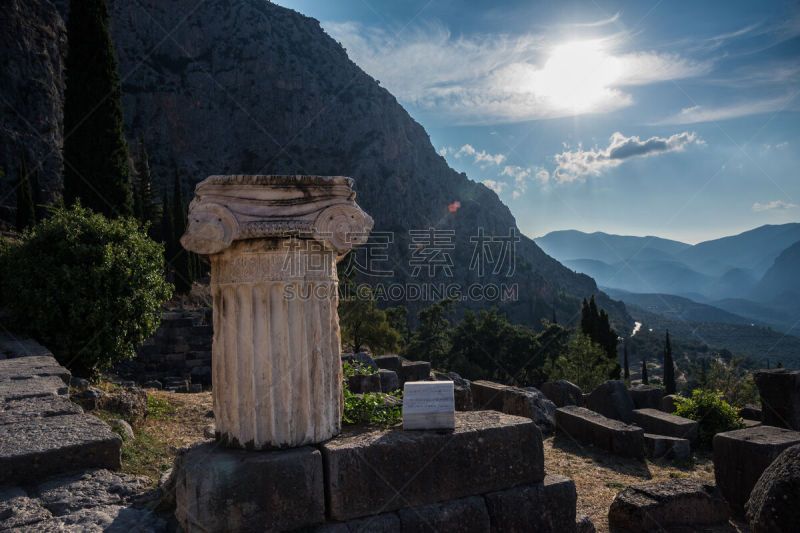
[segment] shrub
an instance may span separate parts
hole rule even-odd
[[[569,340],[566,353],[554,359],[545,363],[544,369],[550,380],[554,381],[564,379],[576,384],[584,391],[590,391],[607,380],[617,363],[608,358],[604,349],[585,335],[578,333]]]
[[[144,229],[133,219],[123,218],[111,220],[78,205],[69,208],[55,208],[48,219],[23,234],[20,240],[0,246],[0,296],[7,310],[11,328],[31,335],[50,349],[61,363],[78,375],[93,376],[113,363],[134,356],[134,348],[155,332],[161,317],[160,304],[171,296],[172,288],[163,278],[164,263],[162,246],[148,238]]]
[[[706,448],[710,448],[715,434],[736,429],[744,428],[743,420],[738,416],[737,410],[725,401],[719,392],[698,389],[692,392],[691,398],[677,398],[675,415],[695,420],[699,423],[699,446]]]

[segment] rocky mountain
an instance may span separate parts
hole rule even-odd
[[[491,190],[452,170],[435,150],[422,126],[413,120],[391,94],[350,60],[345,50],[322,30],[318,21],[262,0],[140,1],[109,0],[113,34],[123,86],[127,138],[145,140],[155,178],[166,183],[178,169],[188,193],[194,184],[211,174],[240,173],[270,173],[348,175],[355,178],[359,204],[375,218],[379,254],[388,258],[377,267],[392,274],[385,277],[363,276],[371,282],[435,290],[429,299],[436,299],[451,286],[516,286],[518,298],[500,305],[513,321],[535,325],[555,309],[561,322],[574,322],[580,307],[580,299],[598,291],[593,279],[565,268],[523,235],[516,245],[514,260],[498,266],[503,244],[496,240],[492,253],[479,255],[495,261],[482,276],[477,271],[475,243],[470,240],[482,231],[485,236],[507,236],[518,228],[512,215]],[[600,303],[617,322],[630,322],[623,305],[600,295]],[[499,302],[480,292],[464,302],[471,307],[485,307]],[[47,121],[58,123],[60,92],[52,93]],[[42,20],[49,21],[57,12],[47,0],[35,0],[47,13]],[[434,255],[442,261],[432,272],[423,260]],[[58,89],[61,74],[53,67],[50,84]],[[63,39],[53,37],[55,49],[63,52]],[[426,302],[409,302],[412,311]],[[57,184],[57,176],[49,172],[47,179]]]
[[[66,29],[61,16],[48,0],[4,0],[0,17],[0,63],[3,67],[3,78],[0,84],[0,107],[2,111],[0,125],[0,168],[6,175],[0,182],[0,227],[3,220],[14,220],[11,206],[15,203],[14,187],[21,158],[26,157],[29,169],[38,168],[34,173],[36,203],[52,202],[60,188],[62,125],[63,72],[66,47]]]

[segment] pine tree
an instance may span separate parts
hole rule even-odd
[[[173,229],[172,242],[173,249],[172,264],[175,274],[174,283],[176,293],[183,294],[187,294],[191,289],[193,278],[192,279],[191,259],[188,252],[184,249],[180,243],[180,238],[185,231],[187,222],[187,214],[184,206],[180,176],[176,168],[174,175],[172,205],[172,231]]]
[[[68,48],[66,63],[63,154],[64,158],[64,198],[68,205],[79,199],[83,205],[110,217],[127,216],[133,214],[133,201],[130,185],[130,170],[128,164],[128,149],[123,130],[124,123],[118,65],[109,31],[109,12],[104,0],[71,1],[67,26]]]
[[[664,380],[665,392],[668,394],[674,394],[676,391],[676,387],[672,351],[668,329],[666,335],[664,354]]]
[[[558,324],[557,319],[556,313],[555,306],[553,306],[552,311],[552,319],[551,323],[554,324]]]
[[[628,358],[628,354],[627,343],[623,343],[624,366],[624,378],[626,381],[630,379],[630,375]]]
[[[25,155],[23,151],[20,161],[20,166],[18,170],[18,178],[16,188],[16,195],[17,199],[16,206],[16,227],[17,231],[21,232],[25,229],[34,226],[36,221],[35,207],[33,197],[33,193]]]
[[[647,372],[647,368],[645,359],[642,359],[642,379],[641,377],[642,384],[646,385],[649,384],[648,376]]]
[[[167,265],[169,266],[175,254],[174,244],[173,242],[174,234],[173,217],[171,216],[172,210],[172,200],[169,195],[166,183],[163,188],[162,203],[162,211],[163,215],[161,219],[160,235],[160,239],[165,248],[165,256]]]

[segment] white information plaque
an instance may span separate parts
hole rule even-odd
[[[450,381],[419,381],[417,382],[405,382],[403,398],[403,430],[454,429],[455,423],[454,392],[454,383]]]

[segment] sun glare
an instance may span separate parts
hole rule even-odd
[[[554,49],[543,67],[536,75],[537,93],[547,98],[556,106],[573,110],[575,112],[590,111],[604,100],[613,97],[613,90],[609,88],[620,76],[619,60],[606,52],[599,41],[582,41],[563,44]]]

